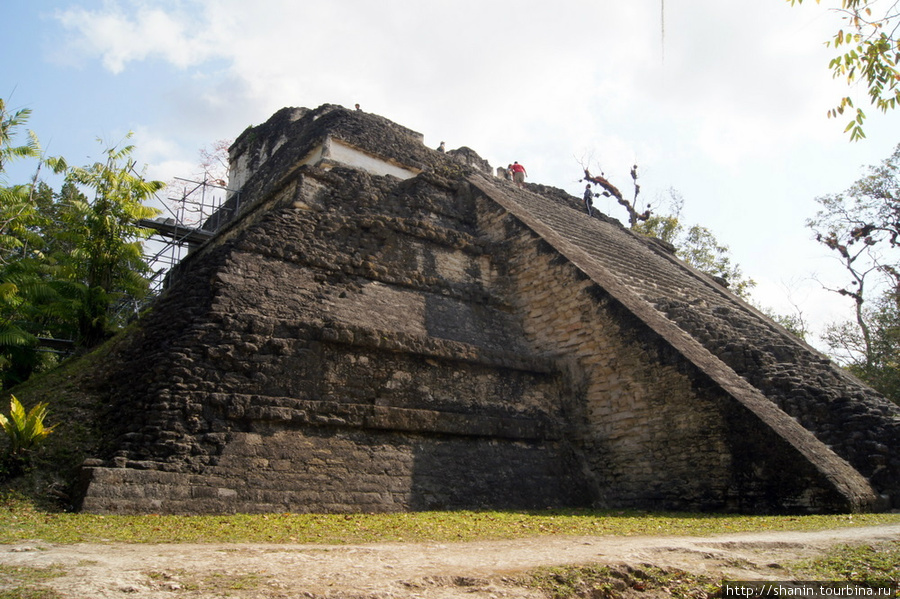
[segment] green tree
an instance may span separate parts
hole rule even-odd
[[[883,112],[896,108],[900,99],[900,38],[897,33],[900,22],[900,10],[897,2],[880,3],[875,0],[841,0],[834,10],[842,15],[847,27],[840,27],[827,44],[838,52],[828,64],[834,78],[845,78],[849,86],[864,81],[871,104]],[[859,140],[865,137],[863,126],[866,116],[862,109],[854,106],[851,98],[846,96],[828,113],[830,118],[845,114],[845,110],[853,110],[853,118],[848,122],[845,131],[850,132],[851,140]],[[791,5],[802,4],[803,0],[788,0]]]
[[[29,130],[25,144],[16,143],[30,114],[27,108],[11,114],[0,99],[0,381],[4,388],[22,381],[45,363],[47,354],[37,351],[40,337],[66,338],[90,347],[107,336],[124,319],[124,307],[144,300],[148,287],[141,245],[146,232],[135,225],[138,219],[154,216],[159,211],[144,204],[164,184],[146,180],[136,172],[132,146],[106,149],[105,161],[83,168],[69,168],[63,159],[42,158],[36,136]],[[9,185],[5,167],[11,160],[32,158],[38,162],[33,179],[27,184]],[[40,171],[45,165],[67,177],[58,194],[40,180]],[[90,200],[81,189],[93,192]]]
[[[829,324],[823,335],[823,339],[837,359],[843,363],[850,372],[896,403],[900,403],[900,312],[895,294],[887,294],[868,304],[863,312],[866,324],[866,335],[862,335],[862,330],[853,320]]]
[[[681,215],[685,200],[676,190],[670,190],[669,214],[650,214],[644,221],[636,223],[632,228],[635,232],[659,239],[674,246],[677,256],[696,269],[722,280],[739,296],[746,298],[755,284],[753,280],[745,277],[739,265],[733,262],[729,247],[720,243],[709,229],[696,224],[692,225],[684,225]]]
[[[36,352],[37,336],[45,332],[44,326],[57,310],[52,299],[57,292],[49,281],[42,228],[47,222],[38,205],[37,181],[41,166],[46,164],[58,172],[66,167],[62,159],[42,159],[37,136],[29,130],[25,144],[17,145],[17,137],[29,118],[31,111],[24,109],[11,113],[0,98],[0,382],[5,386],[25,379],[41,363],[41,356]],[[29,184],[9,185],[5,167],[13,161],[27,158],[35,159],[39,162],[34,177]]]
[[[0,173],[5,173],[5,168],[8,163],[13,160],[30,157],[35,158],[40,155],[40,145],[34,132],[28,131],[26,144],[20,145],[14,145],[14,141],[20,127],[24,126],[31,114],[30,109],[21,109],[13,113],[9,112],[4,100],[0,97]]]
[[[72,168],[67,181],[94,192],[91,201],[74,196],[67,198],[62,216],[67,234],[61,237],[71,246],[71,277],[83,285],[79,316],[79,335],[82,342],[90,347],[107,336],[122,306],[138,302],[147,295],[149,288],[147,277],[149,270],[143,256],[142,240],[149,236],[149,231],[137,226],[137,220],[156,216],[161,211],[146,204],[165,184],[159,181],[148,181],[135,171],[136,163],[131,156],[135,146],[129,145],[120,148],[112,147],[105,150],[106,160],[84,168]]]
[[[900,377],[897,372],[899,347],[900,312],[897,305],[900,300],[900,144],[893,154],[879,165],[870,167],[867,173],[844,192],[815,198],[821,209],[806,223],[815,233],[815,238],[832,252],[843,266],[847,277],[846,284],[828,288],[852,301],[852,318],[829,326],[824,337],[831,353],[866,382],[896,401],[900,400],[900,385],[893,385]]]
[[[30,110],[22,109],[15,112],[8,112],[4,99],[0,99],[0,263],[5,263],[12,257],[22,251],[27,251],[28,244],[37,241],[29,234],[28,225],[32,222],[33,211],[30,199],[31,186],[25,185],[9,186],[6,175],[6,167],[10,162],[25,158],[40,158],[40,147],[36,136],[32,131],[27,131],[27,142],[18,146],[16,138],[30,116]]]
[[[767,307],[760,307],[759,309],[776,323],[780,325],[793,335],[802,340],[806,340],[810,334],[807,322],[804,319],[802,314],[799,310],[792,314],[780,314]]]

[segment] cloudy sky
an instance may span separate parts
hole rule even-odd
[[[30,124],[49,155],[63,155],[72,163],[87,164],[132,130],[138,158],[153,178],[168,180],[197,172],[198,150],[262,122],[281,106],[360,105],[424,134],[428,145],[469,146],[496,166],[517,160],[526,166],[531,181],[561,187],[580,197],[580,163],[585,161],[623,190],[630,189],[629,168],[639,164],[643,199],[664,208],[670,188],[685,198],[683,220],[709,227],[756,283],[755,301],[785,314],[797,308],[815,325],[848,316],[849,305],[821,288],[844,282],[830,255],[813,241],[804,221],[816,212],[815,197],[845,189],[869,166],[887,158],[900,140],[900,112],[882,116],[871,108],[866,141],[851,143],[843,132],[845,122],[826,119],[826,112],[844,94],[866,106],[866,91],[832,80],[827,65],[832,53],[823,43],[841,26],[840,16],[811,0],[796,8],[784,0],[522,0],[513,3],[490,0],[172,0],[168,1],[4,0],[4,58],[0,63],[0,94],[11,108],[31,108]],[[603,199],[598,208],[624,221],[622,208]]]

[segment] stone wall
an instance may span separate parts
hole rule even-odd
[[[380,511],[497,506],[528,509],[591,504],[576,456],[563,434],[562,399],[569,383],[552,361],[530,351],[497,283],[496,267],[475,234],[474,202],[462,201],[444,181],[423,179],[404,183],[347,169],[328,172],[304,166],[293,181],[183,263],[165,295],[120,359],[133,372],[150,373],[136,386],[134,376],[118,370],[112,377],[110,414],[119,415],[110,431],[111,454],[90,462],[85,470],[83,509],[96,512],[295,511]],[[190,324],[171,317],[190,310]]]
[[[338,513],[503,507],[507,509],[535,509],[585,504],[583,488],[577,479],[569,479],[559,470],[573,460],[558,443],[498,442],[487,437],[463,437],[407,434],[330,426],[294,428],[273,421],[271,431],[229,434],[224,450],[214,463],[199,473],[100,467],[86,469],[84,482],[89,490],[81,509],[97,513],[198,513],[323,512]]]

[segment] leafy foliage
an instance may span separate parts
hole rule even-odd
[[[35,351],[38,335],[44,330],[42,320],[54,312],[47,299],[55,293],[46,283],[46,256],[41,251],[44,241],[42,226],[46,219],[39,211],[35,182],[25,185],[7,185],[4,167],[12,161],[24,158],[40,158],[40,147],[35,135],[29,131],[27,143],[15,146],[18,131],[27,121],[31,111],[24,109],[11,114],[0,98],[0,382],[5,386],[24,380],[38,367],[42,359]],[[56,172],[66,167],[62,159],[48,159],[39,164],[49,164]]]
[[[131,157],[134,147],[130,145],[122,148],[113,147],[106,150],[106,163],[98,162],[88,168],[71,168],[68,180],[94,190],[94,199],[90,202],[80,199],[68,200],[65,213],[68,226],[64,239],[72,245],[72,277],[84,285],[80,303],[79,320],[79,335],[85,344],[91,346],[106,338],[109,331],[110,307],[139,301],[147,294],[149,287],[146,275],[149,270],[144,260],[141,240],[147,237],[150,232],[135,225],[138,220],[159,214],[159,210],[144,204],[165,185],[158,181],[147,181],[135,172],[135,162]]]
[[[29,131],[27,143],[17,146],[13,144],[18,128],[26,123],[31,113],[30,109],[21,109],[13,113],[8,112],[4,99],[0,99],[0,173],[4,173],[6,164],[12,160],[29,157],[38,157],[40,153],[40,147],[36,135]]]
[[[26,413],[25,408],[17,398],[11,395],[10,406],[10,414],[8,418],[0,412],[0,425],[6,433],[10,443],[10,453],[15,456],[33,448],[52,432],[53,427],[48,427],[44,423],[48,410],[46,403],[39,403]]]
[[[696,224],[687,226],[682,222],[681,214],[685,201],[676,190],[670,190],[670,212],[666,214],[650,214],[647,219],[634,225],[633,230],[641,234],[659,239],[674,246],[679,257],[691,266],[714,277],[723,279],[736,294],[746,298],[751,288],[755,285],[754,280],[745,278],[739,265],[733,263],[728,246],[720,243],[709,229]]]
[[[862,333],[863,329],[852,321],[830,324],[823,335],[824,340],[837,359],[847,365],[848,370],[872,387],[894,401],[900,404],[900,311],[895,297],[890,294],[886,294],[863,309],[866,335]]]
[[[783,327],[789,332],[798,338],[805,341],[810,334],[809,328],[800,311],[792,314],[780,314],[773,311],[772,309],[764,307],[758,307],[762,312],[771,319]]]
[[[853,301],[853,320],[831,324],[824,336],[830,352],[866,382],[895,401],[900,401],[900,288],[900,144],[881,165],[870,167],[868,173],[843,193],[827,195],[816,199],[821,208],[807,224],[815,233],[817,240],[833,252],[843,266],[850,281],[831,290]]]
[[[878,4],[877,0],[841,0],[840,7],[835,10],[841,13],[848,27],[840,28],[827,43],[839,53],[830,60],[829,66],[834,78],[845,78],[850,87],[859,81],[865,83],[871,104],[883,112],[896,108],[900,99],[900,39],[896,35],[900,18],[897,2],[888,2],[882,12],[876,13],[873,9]],[[845,129],[854,141],[865,137],[863,126],[866,116],[862,109],[854,106],[851,98],[847,96],[841,99],[837,106],[828,111],[829,118],[844,115],[845,110],[854,109],[853,117],[848,123]],[[788,0],[791,5],[802,4],[803,0]]]
[[[45,337],[69,340],[88,347],[96,345],[131,316],[148,295],[147,266],[143,259],[142,242],[147,233],[135,225],[139,219],[151,217],[159,212],[145,204],[164,184],[146,180],[135,169],[131,145],[106,149],[105,160],[83,168],[70,168],[62,158],[42,158],[36,136],[28,131],[26,144],[17,145],[16,137],[31,113],[26,109],[10,114],[0,99],[0,383],[5,388],[26,380],[31,374],[55,362],[52,355],[39,351],[39,340]],[[7,185],[4,165],[18,158],[33,158],[39,162],[33,179],[27,184]],[[65,182],[57,193],[38,178],[44,165],[65,176]],[[82,190],[92,192],[90,199]]]

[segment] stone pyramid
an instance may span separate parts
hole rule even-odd
[[[532,183],[521,189],[492,175],[489,165],[468,148],[443,153],[424,147],[421,135],[376,115],[327,104],[316,109],[286,108],[241,135],[231,149],[230,199],[210,223],[216,233],[170,273],[168,288],[99,372],[106,450],[82,465],[81,509],[103,513],[356,512],[455,509],[627,508],[759,512],[862,511],[900,507],[900,409],[860,383],[710,278],[688,267],[658,242],[635,235],[611,218],[587,216],[576,197]]]

